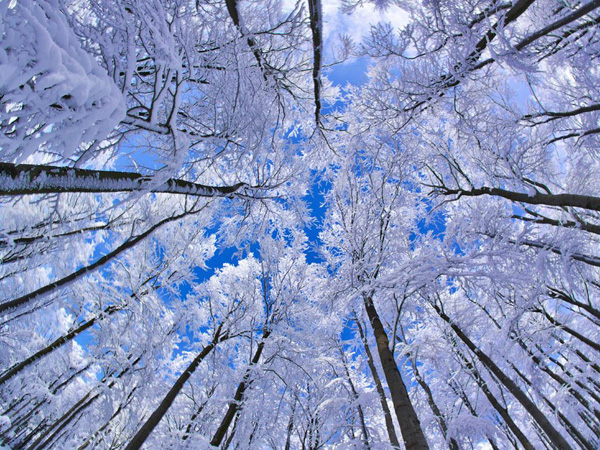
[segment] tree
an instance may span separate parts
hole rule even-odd
[[[0,2],[0,445],[15,449],[68,448],[272,448],[313,450],[346,447],[370,449],[465,448],[598,448],[600,431],[600,254],[600,203],[597,150],[599,129],[599,0],[568,3],[553,0],[345,1],[338,11],[369,31],[361,43],[336,35],[334,6],[315,0],[282,1],[122,0],[15,0]],[[366,64],[363,84],[337,86],[342,71]],[[367,23],[390,12],[403,23]],[[343,56],[361,61],[347,67],[335,57],[339,45]]]

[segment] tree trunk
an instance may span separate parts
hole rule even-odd
[[[438,420],[444,439],[448,444],[450,450],[459,450],[458,444],[454,438],[448,439],[448,428],[445,419],[440,410],[435,402],[433,394],[427,383],[425,381],[420,374],[415,360],[411,358],[411,362],[413,373],[415,374],[415,378],[427,396],[428,403],[434,415]]]
[[[238,0],[226,0],[225,2],[229,15],[242,37],[246,37],[248,47],[250,48],[263,75],[263,79],[267,82],[269,73],[265,64],[263,55],[255,40],[252,36],[246,36],[246,33],[242,26],[239,15],[238,6]]]
[[[441,318],[447,323],[461,340],[477,357],[484,365],[506,388],[521,404],[524,408],[546,434],[550,440],[557,448],[566,450],[572,448],[566,440],[550,422],[546,417],[517,385],[514,381],[504,374],[496,364],[470,340],[467,335],[434,303],[433,307]]]
[[[0,304],[0,314],[28,303],[44,295],[52,292],[80,278],[97,270],[112,260],[125,251],[132,248],[162,226],[168,223],[181,219],[192,212],[186,212],[163,219],[138,236],[130,238],[114,250],[100,258],[93,263],[76,271],[65,277],[42,287],[30,293],[13,300]]]
[[[12,442],[18,442],[19,440],[17,434],[9,439],[7,435],[11,430],[18,430],[21,426],[29,423],[30,417],[38,412],[42,406],[49,403],[48,397],[45,397],[44,399],[35,403],[25,414],[24,411],[29,403],[31,403],[33,399],[31,399],[21,408],[13,414],[11,416],[11,427],[4,431],[0,436],[0,437],[6,444],[10,444]],[[77,370],[67,377],[67,379],[59,383],[60,378],[51,383],[49,387],[49,391],[52,396],[56,395],[60,390],[69,384],[72,380],[90,367],[90,363],[81,369]],[[40,423],[36,429],[45,427],[44,423]],[[8,415],[8,411],[6,413],[2,415]]]
[[[540,310],[535,310],[535,312],[542,313],[547,319],[551,323],[555,326],[569,334],[590,347],[594,350],[600,353],[600,344],[599,344],[584,336],[575,330],[566,325],[560,322],[549,314],[544,308]]]
[[[291,409],[290,417],[288,423],[286,437],[286,441],[285,445],[284,450],[290,450],[291,446],[291,438],[293,433],[295,408],[296,407],[295,402]]]
[[[509,334],[510,339],[514,340],[527,354],[536,365],[537,367],[548,375],[559,384],[562,388],[566,388],[571,395],[581,403],[590,413],[592,410],[589,403],[574,387],[571,383],[567,383],[563,378],[556,374],[545,365],[538,356],[536,356],[532,350],[528,348],[523,340],[517,336],[512,334]],[[486,313],[486,314],[494,324],[499,331],[501,327],[497,320],[483,307],[475,302],[472,303],[477,306]],[[556,364],[564,370],[565,374],[572,378],[576,384],[586,391],[593,395],[586,386],[574,377],[559,364]],[[598,414],[597,409],[595,413]]]
[[[75,193],[85,193],[132,192],[136,191],[143,192],[168,193],[204,197],[250,197],[245,191],[252,188],[244,183],[221,187],[217,186],[208,186],[177,179],[170,179],[163,183],[156,180],[151,176],[145,176],[137,173],[80,169],[76,168],[38,165],[0,163],[0,195],[12,195],[42,194],[68,192]]]
[[[215,389],[212,389],[207,396],[207,399],[203,403],[199,405],[195,412],[192,415],[184,433],[182,437],[182,441],[186,441],[190,437],[193,425],[196,419],[202,412],[211,397],[214,393]]]
[[[538,391],[533,385],[528,377],[519,370],[515,365],[511,363],[512,368],[526,385],[531,389],[534,389],[550,409],[552,409],[557,415],[560,422],[570,435],[580,446],[586,450],[597,450],[597,446],[591,444],[562,412],[557,409],[556,405],[551,402],[543,393]]]
[[[46,234],[42,234],[35,236],[20,237],[8,240],[0,240],[0,250],[9,247],[9,241],[11,245],[28,246],[38,241],[42,241],[46,242],[53,239],[58,238],[81,234],[90,231],[98,231],[107,229],[110,225],[110,223],[106,223],[106,224],[81,228],[81,229],[72,230],[67,232],[55,234],[50,236]],[[12,258],[7,261],[7,258],[4,258],[0,261],[4,264],[13,260]]]
[[[218,447],[221,443],[226,434],[228,429],[236,414],[241,408],[241,404],[245,392],[252,382],[251,377],[251,368],[258,363],[262,354],[264,347],[265,339],[267,339],[270,333],[269,331],[265,331],[262,339],[258,346],[252,359],[246,371],[242,380],[238,386],[234,395],[233,401],[229,405],[226,413],[223,419],[212,438],[210,443],[214,446]]]
[[[429,448],[417,415],[411,402],[405,385],[402,379],[401,374],[395,361],[394,355],[389,346],[389,340],[372,300],[371,295],[364,295],[363,297],[365,308],[373,329],[382,366],[387,383],[390,390],[395,412],[399,423],[404,443],[406,448],[412,450],[428,450]]]
[[[549,288],[548,295],[553,298],[562,300],[562,301],[585,310],[595,318],[598,324],[600,324],[600,310],[596,309],[590,304],[584,303],[576,300],[570,295],[560,290],[552,288]]]
[[[560,256],[568,256],[570,259],[584,263],[594,267],[600,267],[600,258],[592,255],[588,255],[575,252],[566,254],[558,247],[541,242],[539,242],[523,239],[516,241],[512,239],[507,239],[506,242],[515,245],[521,245],[539,249],[549,251]]]
[[[347,365],[347,361],[344,354],[343,348],[340,347],[339,350],[347,381],[351,391],[352,397],[353,402],[357,405],[357,409],[361,425],[361,429],[363,437],[363,444],[366,449],[370,450],[369,437],[368,430],[366,424],[365,417],[363,409],[361,405],[358,401],[359,397],[354,384],[351,378],[350,372]]]
[[[400,448],[400,444],[396,434],[396,432],[392,417],[391,412],[387,403],[385,392],[375,365],[372,353],[361,324],[355,314],[355,320],[367,358],[367,362],[373,378],[380,401],[381,406],[384,413],[384,417],[387,431],[390,443],[394,448]]]
[[[318,128],[321,123],[320,115],[321,113],[321,91],[322,85],[320,75],[322,63],[322,13],[321,0],[308,0],[310,20],[310,27],[312,35],[313,45],[313,67],[312,72],[315,107],[315,122]]]
[[[565,207],[577,207],[596,211],[600,211],[600,197],[574,194],[545,194],[538,192],[534,194],[516,192],[498,188],[482,187],[469,190],[459,189],[451,189],[443,187],[438,187],[440,193],[444,195],[457,195],[457,199],[464,196],[476,197],[486,195],[494,196],[517,202],[539,205]]]
[[[186,382],[191,376],[203,360],[216,346],[220,342],[226,339],[226,337],[221,338],[221,331],[223,324],[221,323],[216,331],[213,339],[197,356],[180,376],[164,398],[156,409],[136,434],[125,448],[125,450],[132,450],[140,448],[168,410]]]
[[[532,443],[528,439],[517,424],[513,420],[508,411],[496,398],[487,386],[487,384],[473,363],[466,358],[458,349],[454,343],[453,348],[454,352],[458,355],[465,367],[473,377],[477,384],[488,400],[489,402],[502,418],[505,423],[518,440],[523,446],[525,450],[536,450]]]
[[[74,417],[85,409],[97,399],[101,396],[101,392],[94,395],[93,394],[94,389],[92,389],[78,401],[65,413],[40,435],[37,439],[27,450],[33,450],[46,448],[58,433],[66,427],[74,418]],[[121,378],[126,374],[142,359],[140,355],[132,364],[116,376],[115,379],[108,384],[107,389],[111,388],[116,384],[117,380]],[[26,441],[30,441],[32,436],[26,439]],[[51,432],[52,434],[47,438],[46,438]],[[107,377],[103,381],[107,381]]]
[[[479,417],[475,409],[472,404],[469,400],[467,395],[463,389],[451,380],[447,383],[457,396],[458,396],[469,411],[472,416]],[[486,436],[493,450],[500,450],[492,437]],[[509,432],[508,434],[504,428],[505,433],[515,449],[518,450],[518,448],[515,443],[511,440],[512,438]]]
[[[49,345],[12,367],[0,376],[0,385],[1,385],[16,375],[22,370],[37,360],[49,354],[66,343],[71,341],[81,333],[94,325],[99,316],[97,316],[79,325],[79,327],[57,339]],[[110,306],[104,310],[104,314],[109,315],[120,309],[114,306]]]
[[[567,389],[571,396],[575,399],[587,410],[593,413],[600,421],[600,411],[593,407],[585,397],[579,391],[574,388],[573,383],[569,382],[559,375],[555,373],[545,364],[541,360],[538,356],[536,356],[532,350],[528,348],[521,338],[513,338],[528,355],[538,368],[559,384],[562,388]],[[570,372],[564,368],[562,368],[565,374],[572,379],[575,384],[592,395],[595,395],[589,391],[590,388],[582,383]]]
[[[128,405],[130,403],[137,388],[137,386],[135,386],[128,395],[125,401],[119,405],[116,411],[112,415],[109,420],[91,435],[83,444],[79,446],[77,450],[83,450],[88,447],[99,434],[107,428],[110,424]]]

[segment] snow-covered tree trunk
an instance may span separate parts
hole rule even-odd
[[[390,342],[376,309],[370,296],[365,294],[363,298],[366,311],[374,333],[378,352],[384,373],[389,387],[394,408],[400,427],[403,441],[407,448],[428,450],[429,448],[418,417],[410,399],[407,389],[397,365],[393,353],[390,349]]]

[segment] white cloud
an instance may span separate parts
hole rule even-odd
[[[379,22],[389,22],[399,29],[408,23],[408,15],[405,11],[394,5],[390,5],[385,11],[377,9],[372,3],[367,3],[356,8],[352,14],[344,14],[341,8],[342,4],[341,0],[323,1],[324,28],[323,29],[326,46],[333,44],[332,40],[336,40],[339,35],[346,35],[356,42],[360,42],[368,33],[371,27]]]

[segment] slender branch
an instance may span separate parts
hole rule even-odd
[[[557,220],[542,216],[535,218],[526,217],[519,215],[512,215],[511,218],[533,223],[540,224],[545,224],[554,226],[559,227],[580,229],[594,234],[600,234],[600,225],[596,225],[583,222],[565,221]]]

